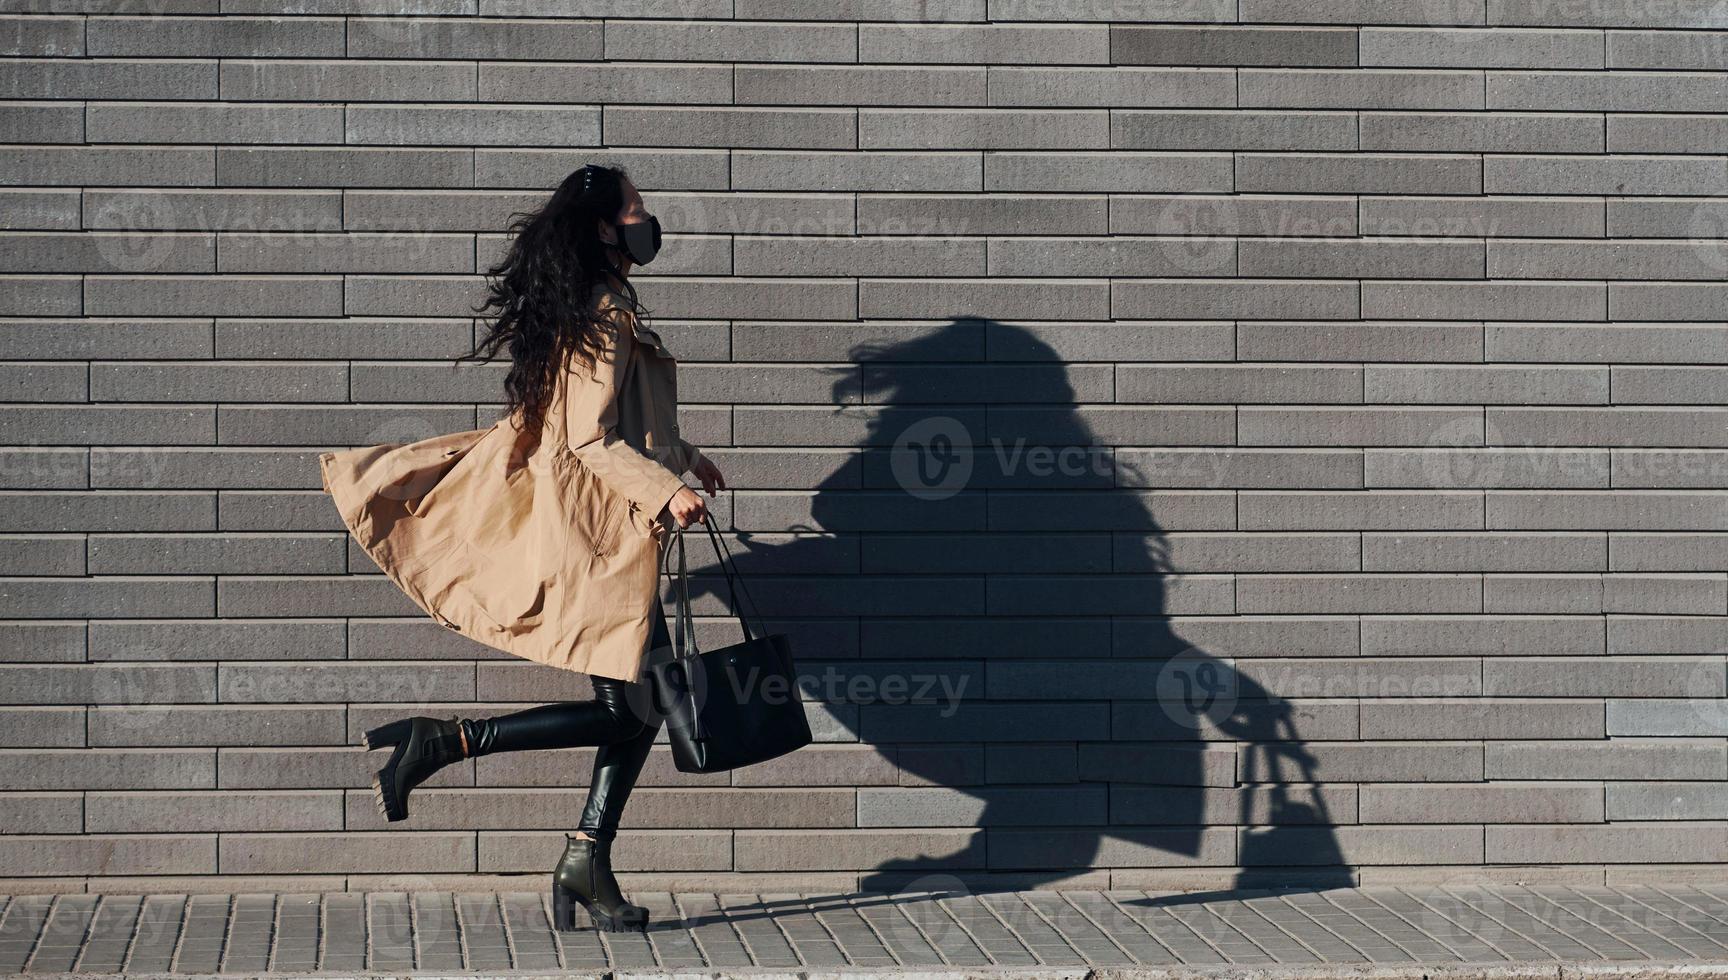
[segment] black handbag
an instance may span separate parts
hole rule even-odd
[[[741,602],[742,582],[708,516],[703,520],[715,549],[745,641],[705,653],[696,649],[694,622],[690,614],[689,585],[682,528],[674,528],[679,569],[674,584],[676,613],[671,659],[644,665],[654,698],[655,708],[664,718],[676,768],[681,772],[706,773],[725,771],[773,759],[811,743],[812,735],[801,698],[787,634],[762,635],[760,615],[756,616],[754,630]],[[668,560],[673,549],[670,543],[665,551]]]

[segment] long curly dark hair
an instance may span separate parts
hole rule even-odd
[[[488,333],[461,360],[490,360],[507,344],[513,364],[505,379],[508,414],[520,413],[525,431],[539,431],[557,376],[569,357],[591,369],[607,330],[593,303],[596,288],[610,282],[624,295],[633,314],[645,315],[635,291],[609,252],[613,246],[598,237],[599,222],[615,223],[624,205],[623,183],[628,175],[622,168],[588,164],[567,176],[544,206],[534,212],[513,214],[509,230],[513,239],[504,258],[487,272],[489,292],[475,312],[488,321]]]

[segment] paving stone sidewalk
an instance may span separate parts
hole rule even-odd
[[[386,974],[595,976],[919,974],[926,977],[1379,976],[1728,976],[1728,886],[1658,885],[1635,886],[1420,886],[1163,894],[1132,890],[819,894],[634,893],[631,897],[654,910],[648,933],[597,933],[582,915],[580,931],[555,933],[545,894],[529,892],[126,895],[74,894],[0,897],[0,975]]]

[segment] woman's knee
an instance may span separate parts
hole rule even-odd
[[[632,696],[636,687],[628,682],[610,678],[595,677],[593,683],[597,702],[606,708],[611,717],[610,733],[612,737],[609,741],[623,741],[639,736],[649,724],[641,713],[641,708]]]

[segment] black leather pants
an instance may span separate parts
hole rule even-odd
[[[548,704],[493,718],[462,722],[468,731],[471,756],[522,750],[598,746],[587,803],[576,828],[597,837],[612,838],[629,795],[664,720],[653,709],[648,683],[593,676],[594,700]],[[649,650],[671,645],[671,636],[657,597],[650,615],[652,629]]]

